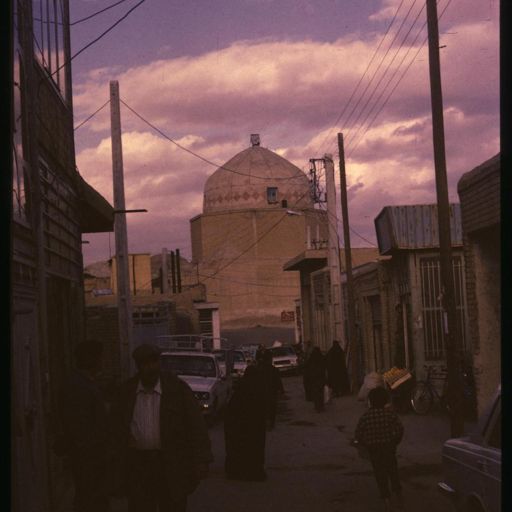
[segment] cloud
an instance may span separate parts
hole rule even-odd
[[[129,219],[131,248],[143,252],[154,246],[156,253],[172,239],[190,246],[188,219],[201,212],[203,187],[207,177],[222,163],[248,146],[250,133],[261,133],[262,144],[307,170],[309,159],[337,150],[336,133],[344,133],[351,217],[355,229],[364,231],[366,238],[374,239],[373,217],[387,204],[434,202],[435,196],[427,48],[422,49],[399,83],[403,71],[423,43],[424,30],[412,45],[417,26],[385,72],[396,51],[390,51],[377,71],[386,50],[385,44],[362,81],[362,77],[383,34],[375,31],[372,35],[353,34],[331,42],[274,40],[239,41],[223,49],[193,57],[159,58],[142,66],[123,69],[96,69],[73,86],[76,124],[96,110],[110,96],[107,78],[119,80],[121,98],[143,117],[181,145],[213,162],[213,166],[177,147],[122,105],[123,149],[127,208],[148,208],[149,214],[135,214]],[[456,183],[462,174],[499,151],[498,33],[494,16],[488,23],[489,11],[473,0],[462,10],[460,0],[453,0],[441,21],[441,59],[448,175],[451,200],[457,200]],[[110,201],[112,196],[110,133],[110,117],[107,107],[76,132],[77,163],[82,175]],[[377,25],[395,12],[398,1],[384,1],[372,20]],[[93,247],[85,249],[92,259]],[[348,104],[359,80],[361,84]],[[395,71],[403,57],[403,66]]]

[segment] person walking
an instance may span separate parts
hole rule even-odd
[[[266,402],[262,375],[255,366],[249,366],[245,371],[239,386],[232,396],[226,408],[224,420],[224,432],[226,452],[225,463],[225,471],[228,479],[251,481],[264,481],[267,477],[264,469],[266,432]]]
[[[306,362],[304,368],[304,379],[306,386],[306,393],[308,397],[308,390],[309,392],[309,397],[314,403],[315,409],[318,413],[324,410],[324,387],[326,383],[326,369],[325,358],[318,347],[314,347],[309,358]]]
[[[69,456],[75,491],[73,507],[76,512],[106,512],[109,508],[107,480],[108,426],[107,410],[96,379],[101,372],[102,352],[102,344],[94,340],[78,343],[75,352],[76,369],[70,373],[63,384],[60,394],[60,409],[62,425],[62,431],[57,454]]]
[[[338,397],[349,392],[350,388],[344,352],[338,341],[335,340],[326,355],[327,383],[331,389],[335,397]]]
[[[132,351],[138,373],[123,384],[112,407],[112,424],[115,444],[124,473],[125,491],[128,497],[129,512],[156,512],[157,508],[159,512],[185,512],[187,503],[187,497],[208,474],[208,465],[213,459],[206,425],[196,399],[188,385],[171,373],[163,373],[160,369],[160,350],[152,344],[142,344]]]
[[[367,448],[380,495],[384,502],[384,510],[387,512],[391,510],[390,491],[390,486],[398,506],[402,508],[403,504],[401,489],[401,485],[398,472],[396,456],[396,448],[402,439],[404,430],[401,421],[391,407],[388,407],[389,401],[389,395],[383,387],[378,387],[371,390],[368,395],[370,409],[359,419],[355,433],[356,440],[362,445]]]

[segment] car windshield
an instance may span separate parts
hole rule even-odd
[[[190,355],[163,355],[161,363],[164,370],[169,370],[178,375],[212,377],[216,377],[216,369],[214,361],[211,357],[207,357]]]
[[[291,356],[295,355],[293,348],[289,347],[276,347],[271,349],[273,357]]]
[[[241,363],[245,362],[245,357],[243,352],[241,351],[235,351],[234,354],[234,362],[237,363]]]

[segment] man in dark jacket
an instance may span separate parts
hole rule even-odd
[[[108,492],[106,484],[108,436],[108,424],[106,408],[96,379],[101,369],[102,344],[92,340],[78,344],[75,351],[76,369],[68,377],[62,387],[60,397],[60,408],[62,423],[62,436],[60,440],[60,453],[69,456],[75,489],[74,508],[75,512],[104,512],[108,510]]]
[[[159,512],[182,512],[186,510],[187,497],[207,475],[209,463],[213,460],[207,429],[197,401],[188,385],[172,374],[160,372],[160,350],[153,345],[143,344],[136,348],[133,353],[138,371],[136,375],[123,384],[112,409],[113,437],[125,471],[125,482],[130,512],[156,512],[158,506]]]

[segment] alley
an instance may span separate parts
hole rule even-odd
[[[335,512],[345,510],[356,512],[368,512],[381,510],[379,499],[369,462],[358,457],[356,450],[349,445],[358,419],[366,407],[353,396],[339,398],[330,403],[323,414],[314,412],[312,404],[304,401],[301,377],[289,377],[283,379],[287,397],[280,402],[277,427],[267,435],[267,451],[266,464],[268,480],[262,483],[234,482],[225,479],[223,470],[224,446],[222,422],[217,422],[210,431],[215,459],[208,480],[204,481],[189,501],[189,511],[227,512],[295,511]],[[404,488],[405,509],[420,512],[435,510],[441,512],[453,510],[435,488],[441,471],[440,450],[443,441],[449,437],[448,418],[436,415],[423,417],[407,414],[401,416],[405,429],[404,439],[399,448],[398,460]]]

